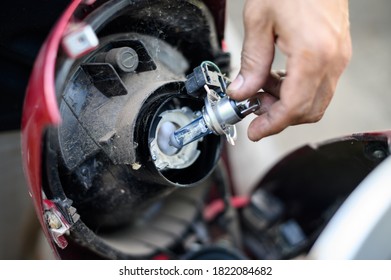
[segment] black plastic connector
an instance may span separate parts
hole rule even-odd
[[[226,86],[225,77],[220,73],[216,71],[213,71],[209,69],[207,64],[194,68],[193,72],[186,77],[185,86],[188,94],[194,97],[199,97],[205,93],[205,91],[201,91],[204,87],[206,85],[211,89],[215,90],[219,95],[224,95],[226,90]]]

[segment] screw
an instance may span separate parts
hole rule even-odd
[[[129,47],[122,47],[120,48],[115,48],[110,50],[106,55],[105,60],[106,62],[111,64],[115,67],[123,72],[127,73],[135,71],[137,68],[139,63],[139,59],[137,54],[135,50]]]

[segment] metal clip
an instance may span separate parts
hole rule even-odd
[[[43,200],[44,210],[44,216],[50,233],[53,239],[58,246],[62,249],[66,248],[68,244],[67,240],[65,239],[64,234],[68,233],[71,226],[62,214],[58,209],[56,205],[53,201],[45,199]]]

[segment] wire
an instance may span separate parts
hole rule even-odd
[[[201,63],[201,67],[205,67],[203,66],[207,65],[211,66],[217,70],[221,75],[222,73],[220,69],[216,64],[211,61],[204,61]]]
[[[205,220],[209,222],[216,218],[219,214],[223,213],[225,209],[225,205],[223,200],[221,199],[216,199],[206,206],[203,213]],[[235,197],[231,197],[230,202],[233,207],[237,209],[243,208],[244,207],[248,205],[250,201],[250,198],[246,196],[233,196]]]

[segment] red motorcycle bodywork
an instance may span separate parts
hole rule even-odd
[[[42,189],[42,157],[43,137],[46,127],[60,125],[61,118],[56,98],[56,92],[55,83],[57,56],[61,46],[62,39],[78,8],[81,4],[94,1],[73,0],[57,22],[41,49],[34,66],[26,94],[22,119],[22,147],[23,165],[30,193],[34,202],[36,212],[44,232],[53,250],[59,258],[57,245],[65,247],[67,242],[63,236],[55,243],[52,235],[49,231],[44,214],[45,210],[52,210],[56,207],[52,201],[45,199]],[[303,158],[302,150],[298,150],[275,166],[258,186],[260,189],[275,177],[284,178],[287,173],[291,174],[296,160]],[[215,1],[211,0],[204,0],[205,4],[209,7],[214,19],[219,39],[223,41],[226,0]],[[354,140],[365,143],[374,139],[383,139],[387,144],[387,153],[388,157],[391,135],[391,131],[385,132],[362,134],[354,136]],[[222,206],[220,202],[205,209],[205,215],[211,219],[221,210]],[[350,141],[351,138],[339,138],[318,147],[345,141]],[[310,174],[313,182],[319,181],[317,170]],[[236,200],[232,204],[244,205],[248,203],[248,199]],[[288,181],[286,188],[280,183],[279,189],[291,189],[292,182]],[[342,171],[338,174],[334,174],[335,177],[348,175]],[[313,153],[317,153],[317,149],[308,152],[310,160]],[[329,149],[329,154],[336,154],[334,150]],[[305,164],[312,165],[312,161],[306,161]],[[297,186],[303,185],[299,179]],[[366,156],[360,151],[360,157]],[[65,226],[67,221],[62,221]],[[312,196],[307,200],[313,200]]]
[[[40,51],[35,63],[29,83],[26,94],[22,119],[22,146],[23,166],[29,189],[38,217],[46,236],[50,236],[43,216],[44,210],[42,194],[42,175],[41,171],[42,163],[42,138],[45,127],[57,125],[61,122],[55,91],[55,68],[58,50],[60,46],[63,35],[76,9],[82,1],[80,0],[74,0],[63,14],[50,34]]]
[[[21,128],[22,132],[22,148],[23,166],[29,189],[30,194],[34,202],[35,209],[40,222],[45,234],[50,242],[52,248],[56,251],[55,244],[48,230],[46,222],[44,219],[44,211],[54,207],[51,202],[43,198],[42,187],[42,157],[43,135],[46,127],[60,125],[61,118],[56,98],[55,79],[55,75],[58,51],[61,47],[61,43],[64,35],[70,23],[72,23],[74,14],[81,4],[92,4],[96,1],[73,0],[56,23],[44,44],[43,44],[35,62],[29,82],[25,98],[23,111]],[[224,33],[225,13],[225,0],[214,1],[208,0],[204,3],[209,7],[215,22],[218,36],[222,41]]]

